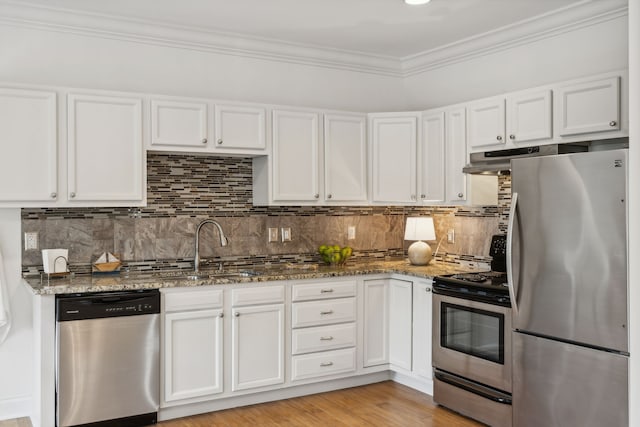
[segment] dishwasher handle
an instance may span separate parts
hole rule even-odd
[[[154,290],[110,292],[91,294],[78,294],[66,296],[60,296],[56,298],[56,318],[58,322],[80,320],[94,319],[114,317],[156,314],[160,313],[160,292],[156,289]]]

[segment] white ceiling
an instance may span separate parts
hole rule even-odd
[[[236,33],[241,35],[306,45],[398,58],[404,58],[498,29],[539,15],[586,3],[617,1],[611,0],[435,0],[424,6],[407,6],[400,0],[23,0],[20,4],[32,4],[49,8],[61,8],[84,12],[109,15],[145,21],[148,26],[154,23],[186,27],[195,30]]]

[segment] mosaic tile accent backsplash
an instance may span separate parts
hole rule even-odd
[[[221,247],[214,227],[204,226],[201,237],[201,256],[226,265],[245,266],[292,262],[318,262],[315,248],[324,243],[353,246],[355,259],[390,259],[404,256],[409,243],[403,241],[405,218],[412,215],[430,215],[434,217],[437,237],[445,236],[448,229],[455,228],[456,240],[453,245],[441,240],[438,257],[450,261],[464,260],[487,262],[491,235],[505,231],[510,199],[510,177],[500,177],[499,206],[477,207],[435,206],[431,207],[373,206],[354,207],[312,206],[265,207],[252,205],[252,159],[148,153],[147,186],[148,205],[143,208],[46,208],[22,210],[22,232],[39,232],[39,248],[68,248],[71,268],[76,271],[89,271],[91,262],[101,253],[107,251],[119,254],[127,267],[132,269],[175,268],[193,268],[194,235],[197,224],[204,219],[210,218],[218,220],[229,240],[229,246]],[[293,237],[291,242],[266,243],[268,227],[290,227]],[[41,251],[23,250],[23,267],[25,271],[41,269]],[[356,240],[346,240],[348,226],[356,226]]]

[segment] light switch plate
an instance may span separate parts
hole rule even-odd
[[[449,229],[447,232],[447,242],[450,243],[455,243],[455,233],[454,229]]]
[[[24,244],[25,250],[37,250],[38,248],[38,232],[25,232],[24,235]]]
[[[278,228],[274,227],[269,227],[268,230],[268,242],[270,243],[274,242],[278,242],[279,238],[278,237]]]
[[[292,238],[291,233],[291,228],[289,227],[282,227],[281,230],[281,234],[282,242],[286,242],[291,241]]]
[[[348,240],[355,240],[356,236],[356,227],[354,226],[349,226],[348,229]]]

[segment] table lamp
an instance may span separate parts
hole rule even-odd
[[[408,257],[411,264],[416,265],[426,265],[432,260],[432,249],[424,240],[432,241],[436,239],[433,217],[407,217],[404,240],[416,241],[408,247]]]

